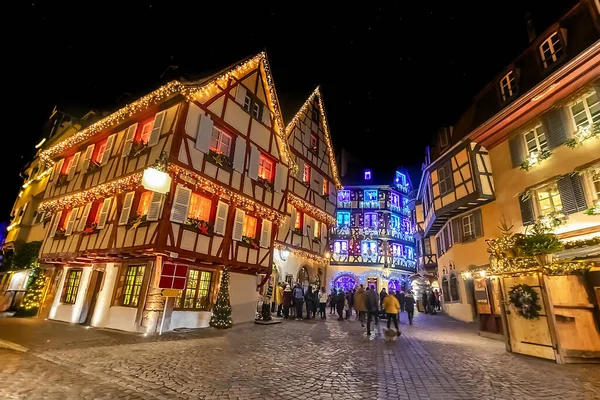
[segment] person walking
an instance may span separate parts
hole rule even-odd
[[[319,289],[316,285],[313,289],[312,310],[311,308],[313,318],[316,318],[316,314],[318,310],[320,301],[319,298]]]
[[[427,310],[428,304],[428,299],[427,292],[425,289],[422,294],[422,304],[425,315],[426,314],[428,313],[428,308]]]
[[[285,319],[289,319],[289,311],[292,304],[292,292],[289,284],[285,284],[287,285],[283,291],[282,299],[283,297],[283,315]]]
[[[400,305],[400,311],[403,312],[404,310],[404,299],[405,295],[404,291],[397,291],[396,293],[396,297]]]
[[[277,286],[275,296],[275,300],[277,307],[277,317],[282,317],[283,300],[284,290],[283,284],[280,282]]]
[[[338,320],[340,321],[344,320],[343,316],[343,312],[345,303],[345,295],[343,289],[340,288],[336,297],[336,307],[338,315]]]
[[[397,336],[401,335],[398,324],[398,319],[397,319],[400,308],[399,302],[396,297],[390,294],[384,298],[383,306],[387,315],[387,328],[390,329],[391,322],[393,319],[395,327],[397,331]]]
[[[361,327],[364,327],[366,310],[366,293],[363,285],[361,284],[357,290],[354,296],[354,306],[357,313],[357,318],[361,323]]]
[[[373,285],[366,291],[366,299],[367,321],[367,335],[370,339],[371,333],[371,322],[374,317],[375,320],[375,325],[378,326],[379,318],[378,319],[379,305],[379,299],[376,291]]]
[[[432,315],[436,315],[437,314],[436,307],[436,298],[434,292],[431,292],[430,291],[428,301],[429,299],[429,310]]]
[[[319,295],[319,310],[321,319],[326,319],[326,309],[328,298],[329,297],[327,292],[326,291],[325,287],[322,287],[320,292]]]
[[[330,315],[333,314],[336,308],[337,291],[333,287],[329,297],[330,313]]]
[[[441,311],[440,294],[440,293],[437,288],[436,290],[435,288],[434,292],[436,300],[435,306],[438,311]]]
[[[348,320],[352,315],[352,311],[354,307],[354,302],[355,288],[354,288],[350,290],[349,290],[347,298],[348,299],[349,311]]]
[[[311,285],[309,285],[305,294],[304,301],[305,299],[306,309],[306,318],[307,320],[311,319],[313,300],[313,296],[312,289]]]
[[[405,309],[408,315],[409,324],[412,325],[413,318],[414,314],[415,299],[413,295],[411,290],[408,290],[405,296],[404,302],[405,304]]]
[[[302,288],[298,282],[296,286],[293,291],[293,299],[296,311],[296,320],[302,320],[302,309],[304,296],[304,292]]]
[[[382,308],[383,308],[383,301],[384,299],[387,295],[386,289],[384,288],[382,288],[381,292],[379,294],[379,300],[380,302],[379,307]]]

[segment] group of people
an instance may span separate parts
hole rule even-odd
[[[433,291],[423,291],[422,295],[422,300],[423,308],[425,313],[433,314],[437,314],[437,311],[441,311],[440,292],[436,289]]]
[[[398,322],[399,313],[406,311],[408,315],[409,324],[412,325],[416,300],[410,290],[406,292],[392,290],[388,293],[385,288],[378,293],[373,285],[365,288],[362,284],[358,287],[344,291],[342,288],[334,289],[327,293],[325,287],[317,288],[310,285],[305,289],[298,283],[293,287],[287,283],[279,283],[276,292],[277,316],[287,319],[302,320],[304,315],[306,319],[315,318],[318,311],[321,319],[326,319],[326,306],[330,307],[330,315],[337,313],[338,320],[342,321],[350,319],[353,313],[353,308],[356,312],[356,317],[364,328],[366,321],[367,336],[371,336],[371,324],[374,319],[376,325],[381,317],[387,319],[387,326],[390,330],[392,320],[399,337],[400,333]]]

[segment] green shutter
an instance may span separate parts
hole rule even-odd
[[[560,178],[557,182],[559,192],[562,204],[562,212],[567,215],[582,211],[587,208],[583,187],[580,176],[576,174],[571,175],[566,175]]]
[[[511,157],[512,164],[513,168],[515,168],[521,165],[524,159],[523,139],[521,134],[519,134],[514,136],[509,139],[509,145]]]

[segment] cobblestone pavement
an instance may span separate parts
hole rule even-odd
[[[414,326],[407,326],[404,313],[401,328],[403,335],[394,342],[386,342],[379,336],[369,341],[357,321],[285,321],[281,324],[268,326],[245,324],[225,332],[209,329],[151,337],[92,329],[49,321],[8,319],[0,320],[0,339],[13,341],[30,349],[26,354],[0,348],[0,398],[63,399],[130,398],[271,399],[376,399],[600,399],[600,365],[558,365],[548,361],[505,352],[504,342],[480,337],[471,325],[457,322],[445,316],[417,315]]]

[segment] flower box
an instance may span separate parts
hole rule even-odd
[[[149,150],[148,142],[144,142],[143,141],[139,142],[133,142],[132,145],[131,149],[128,154],[128,158],[134,158],[146,153],[150,151]]]
[[[137,214],[137,215],[131,218],[130,219],[126,226],[127,230],[129,230],[140,227],[147,226],[151,223],[150,222],[146,220],[147,215],[141,215]]]
[[[66,233],[64,228],[58,228],[55,233],[53,237],[53,239],[57,240],[58,239],[65,239],[66,237]]]
[[[93,161],[90,161],[89,165],[86,171],[84,172],[87,174],[91,174],[96,172],[100,170],[101,169],[101,165],[97,162]]]
[[[84,228],[82,232],[81,230],[81,236],[87,236],[91,235],[96,234],[100,231],[97,227],[97,223],[93,222],[92,223]]]
[[[192,231],[207,236],[214,236],[214,226],[206,221],[192,218],[188,218],[183,226],[184,229]]]
[[[242,236],[242,240],[239,242],[242,246],[255,249],[258,249],[260,246],[259,240],[255,238],[251,238],[246,236]]]
[[[301,236],[304,236],[303,231],[302,229],[297,228],[293,228],[292,231],[294,233]]]
[[[272,193],[274,190],[274,188],[273,183],[266,179],[261,177],[260,176],[257,180],[257,182],[267,190],[267,191]]]
[[[67,182],[68,175],[66,174],[59,174],[56,181],[55,187],[59,187],[67,184],[68,180]]]
[[[221,153],[218,153],[210,149],[206,160],[214,165],[227,171],[232,173],[233,167],[232,160],[227,156]]]

